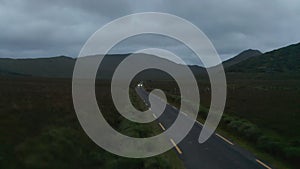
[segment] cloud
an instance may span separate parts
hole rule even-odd
[[[0,0],[0,57],[13,57],[17,58],[30,57],[46,57],[58,55],[63,55],[76,56],[84,43],[97,29],[116,18],[137,12],[164,12],[174,14],[187,19],[201,29],[210,39],[223,59],[234,55],[246,49],[253,48],[266,51],[290,44],[298,42],[300,39],[299,29],[300,25],[300,1],[296,0],[288,0],[284,1],[280,0],[229,0],[225,1],[219,0],[191,0],[187,1],[177,0],[157,0],[147,1],[133,0],[127,1],[105,0],[93,0],[89,1],[73,0],[55,0],[51,1],[31,0]],[[132,40],[128,40],[126,44],[121,44],[113,51],[126,53],[139,49],[150,47],[164,46],[168,49],[180,54],[184,58],[190,62],[195,62],[190,58],[192,54],[187,51],[181,44],[160,38],[148,36],[143,38],[136,38]],[[150,24],[155,24],[145,21],[139,21],[141,25]]]
[[[101,1],[91,1],[87,4],[82,1],[50,1],[29,0],[31,1],[13,0],[7,0],[3,1],[0,1],[0,17],[1,21],[0,28],[0,57],[44,57],[58,55],[68,55],[75,56],[89,36],[104,24],[117,17],[129,13],[130,6],[125,3],[121,4],[116,2],[112,3],[104,3]]]

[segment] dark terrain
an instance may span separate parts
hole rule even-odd
[[[100,168],[173,168],[174,151],[157,157],[148,159],[126,159],[112,155],[97,147],[85,134],[79,124],[73,109],[71,90],[71,79],[75,59],[63,56],[58,57],[41,59],[0,59],[0,83],[1,87],[0,116],[0,168],[67,168]],[[258,152],[265,153],[284,165],[271,164],[275,166],[294,168],[299,168],[300,150],[300,50],[300,43],[262,54],[256,50],[248,50],[229,60],[224,62],[228,86],[227,87],[228,92],[225,112],[219,128],[244,141]],[[135,81],[144,80],[148,90],[158,87],[166,91],[170,102],[176,105],[180,99],[178,89],[175,83],[168,75],[156,70],[151,70],[140,74]],[[115,68],[128,54],[107,56],[99,71],[105,72],[102,80],[97,83],[96,91],[99,100],[103,98],[109,98],[109,80]],[[198,81],[201,97],[201,108],[199,120],[204,120],[210,104],[210,85],[204,68],[197,66],[190,66]],[[119,130],[129,129],[128,135],[141,136],[146,132],[151,132],[151,125],[146,127],[137,127],[122,119],[117,115],[106,115],[109,122]],[[100,102],[107,112],[116,112],[111,102]],[[136,95],[135,102],[140,107],[144,107]],[[164,59],[158,58],[159,62],[174,64]]]

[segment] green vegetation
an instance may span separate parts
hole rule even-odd
[[[248,149],[261,158],[272,163],[276,168],[288,168],[292,167],[288,164],[283,164],[288,162],[298,166],[298,160],[300,157],[300,148],[299,141],[295,140],[288,142],[277,134],[271,133],[268,131],[263,130],[256,125],[245,119],[232,115],[224,114],[218,127],[218,131],[235,141],[236,141],[244,147]],[[208,113],[208,109],[200,105],[199,112],[198,121],[203,123],[206,118]],[[169,95],[172,104],[179,108],[179,104],[180,97],[172,95]],[[278,162],[278,157],[283,162]],[[190,101],[189,104],[193,104]]]
[[[300,145],[298,141],[294,140],[289,142],[284,138],[281,137],[281,136],[261,129],[254,124],[244,119],[229,115],[225,114],[221,122],[221,127],[225,130],[233,133],[243,139],[252,144],[256,149],[261,150],[272,155],[273,157],[277,157],[296,165],[300,156]]]
[[[268,73],[282,72],[289,73],[300,73],[300,59],[299,55],[300,51],[300,43],[292,45],[291,45],[280,49],[265,53],[265,54],[254,57],[239,63],[232,66],[227,70],[230,72],[245,72],[250,73],[248,72],[257,73],[261,72]]]
[[[228,85],[227,88],[228,90],[227,101],[224,114],[217,130],[238,144],[253,152],[257,157],[266,161],[276,168],[297,168],[300,166],[299,162],[300,156],[300,137],[299,132],[300,128],[299,123],[300,116],[298,99],[300,101],[300,82],[298,77],[294,75],[287,76],[283,74],[276,76],[265,74],[235,74],[227,74]],[[183,99],[186,103],[193,104],[192,101],[188,101],[180,97],[178,88],[171,82],[162,81],[158,82],[151,81],[146,84],[149,91],[158,87],[167,93],[168,102],[180,108],[180,100]],[[201,103],[198,120],[202,122],[205,121],[210,103],[209,83],[203,79],[199,84],[201,99]]]
[[[64,79],[54,79],[58,77],[62,78],[71,77],[75,60],[67,57],[58,57],[45,59],[0,59],[0,96],[0,168],[149,168],[172,168],[179,169],[183,167],[173,150],[160,156],[144,159],[132,159],[122,158],[111,154],[99,148],[86,135],[79,124],[73,109],[71,94],[71,81]],[[227,97],[225,113],[217,130],[240,145],[245,147],[256,155],[278,168],[299,168],[300,140],[300,66],[300,43],[262,54],[258,51],[251,50],[244,52],[238,57],[225,62],[227,82]],[[112,103],[108,81],[96,81],[96,88],[97,100],[105,118],[116,130],[130,136],[139,137],[146,137],[155,135],[161,132],[156,123],[142,124],[133,123],[119,115]],[[166,92],[168,101],[177,106],[182,98],[178,97],[180,93],[176,82],[167,74],[157,70],[152,70],[138,75],[135,80],[143,79],[148,90],[159,88]],[[198,120],[205,121],[211,98],[210,84],[205,69],[198,66],[190,66],[198,81],[201,99],[201,105]],[[113,55],[103,60],[100,72],[104,79],[111,76],[116,67],[127,55]],[[131,88],[131,99],[135,107],[143,111],[146,107]],[[171,66],[175,64],[161,58],[158,62]],[[51,77],[51,79],[34,77]],[[192,104],[192,101],[184,100],[186,102]]]
[[[115,169],[123,168],[136,169],[151,169],[155,168],[166,169],[184,169],[183,165],[173,150],[156,157],[141,159],[133,159],[120,157],[107,152],[99,147],[89,139],[80,126],[73,108],[71,96],[71,81],[62,79],[21,78],[5,78],[1,77],[0,84],[1,89],[0,112],[0,168],[48,169],[85,168],[92,168]],[[97,98],[99,101],[99,107],[103,110],[106,120],[116,129],[126,134],[139,137],[154,135],[160,132],[157,124],[153,123],[143,126],[142,124],[138,125],[127,120],[117,113],[111,102],[106,98],[110,97],[109,86],[107,82],[97,82],[96,86]],[[133,103],[140,109],[144,108],[138,97],[131,92]]]

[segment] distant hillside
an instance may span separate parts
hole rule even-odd
[[[74,66],[75,60],[69,57],[61,56],[57,57],[49,58],[27,59],[10,59],[6,58],[4,59],[0,59],[0,72],[3,72],[4,75],[21,75],[28,76],[49,77],[71,77],[73,68]]]
[[[74,65],[75,65],[76,59],[64,56],[60,56],[58,57],[47,58],[27,59],[7,59],[9,58],[0,59],[0,75],[4,75],[15,76],[15,75],[22,76],[46,77],[63,78],[71,78],[73,73]],[[99,67],[98,73],[98,77],[105,78],[109,78],[113,75],[114,71],[121,61],[125,59],[129,54],[114,54],[105,56],[101,63]],[[134,54],[141,57],[150,59],[155,62],[179,69],[182,67],[179,65],[166,59],[161,58],[156,56],[145,54],[139,53],[141,54]],[[161,71],[155,70],[152,69],[144,72],[143,76],[139,76],[139,78],[146,79],[163,79],[167,78],[168,74],[162,74]],[[197,66],[191,66],[192,70],[196,75],[205,72],[204,68]],[[96,56],[88,56],[91,57],[98,57]]]
[[[236,56],[223,62],[223,66],[226,68],[227,68],[241,62],[253,57],[258,56],[262,54],[259,50],[255,50],[250,49],[246,50],[242,52]]]
[[[10,59],[8,58],[0,59],[0,75],[15,75],[25,76],[44,77],[67,78],[71,78],[73,73],[74,66],[76,61],[76,59],[70,57],[62,56],[47,58],[24,59]],[[109,55],[103,60],[104,64],[101,64],[101,71],[109,72],[113,71],[113,68],[117,66],[128,54],[121,54],[119,55]]]
[[[300,43],[299,43],[297,44],[296,44],[285,47],[272,51],[266,53],[258,56],[255,56],[251,58],[236,64],[232,66],[227,69],[228,72],[244,72],[257,73],[261,72],[266,73],[274,73],[278,72],[291,73],[300,73]]]
[[[230,59],[222,63],[226,71],[227,72],[248,72],[252,73],[261,72],[285,72],[290,73],[295,72],[300,73],[300,43],[282,48],[263,54],[259,51],[249,49]],[[71,78],[76,59],[64,56],[57,56],[59,57],[30,59],[12,59],[4,58],[0,59],[0,75],[9,76],[25,76],[44,77],[67,78]],[[116,54],[112,55],[107,55],[102,62],[98,71],[101,72],[101,78],[110,78],[116,68],[122,60],[126,58],[129,54]],[[166,59],[151,55],[140,53],[142,54],[135,54],[145,58],[149,57],[159,64],[163,64],[181,69],[181,65],[179,65]],[[162,71],[153,70],[144,72],[148,74],[145,76],[140,76],[140,78],[149,79],[165,79],[167,75],[160,72]],[[190,68],[197,78],[206,75],[206,71],[203,67],[192,65]]]

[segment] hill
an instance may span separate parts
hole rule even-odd
[[[223,62],[224,69],[225,68],[227,68],[241,62],[249,59],[253,57],[258,56],[262,54],[259,50],[247,49],[249,50],[246,50],[242,52],[236,56]]]
[[[9,76],[25,76],[40,77],[63,78],[71,78],[73,73],[74,66],[76,61],[76,59],[64,56],[59,56],[57,57],[47,58],[25,59],[16,59],[4,58],[0,59],[0,75]],[[110,78],[113,74],[116,68],[129,54],[113,54],[111,55],[106,55],[100,64],[97,76],[105,79]],[[141,57],[146,60],[147,59],[153,61],[154,63],[166,65],[175,69],[179,69],[182,68],[182,65],[177,64],[169,60],[152,55],[140,53],[137,53],[138,57]],[[139,76],[139,78],[144,79],[166,79],[168,75],[157,70],[153,69],[144,72],[143,76]],[[204,68],[197,66],[191,66],[191,69],[196,75],[205,72]],[[92,59],[98,56],[90,56],[86,58],[90,58]]]
[[[47,77],[71,77],[72,73],[72,70],[74,66],[75,60],[69,57],[63,56],[57,56],[59,57],[48,58],[26,59],[12,59],[8,58],[0,59],[0,69],[3,74],[6,75],[16,74],[22,76],[26,76]]]
[[[258,56],[255,56],[251,58],[241,62],[229,67],[227,70],[229,72],[237,72],[258,73],[300,73],[300,43],[296,44],[295,44],[285,47],[271,51]]]
[[[236,56],[222,63],[226,71],[226,72],[257,73],[274,73],[278,72],[291,73],[300,73],[300,43],[282,48],[262,54],[260,51],[250,49],[242,52]],[[14,59],[4,58],[0,59],[0,75],[11,76],[24,76],[43,77],[66,78],[72,77],[73,70],[76,60],[76,59],[64,56],[57,56],[59,57],[28,59]],[[114,54],[105,56],[101,64],[98,72],[102,72],[102,77],[107,78],[111,76],[116,68],[122,60],[126,58],[129,54]],[[206,70],[202,66],[191,65],[190,68],[196,77],[206,74]],[[147,76],[142,77],[150,79],[156,78],[161,79],[166,77],[166,75],[160,73],[156,70],[147,71]],[[161,64],[163,63],[176,68],[178,64],[162,58],[154,56],[156,62]],[[144,54],[135,54],[141,57],[153,57],[153,55]]]

